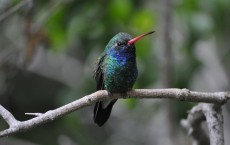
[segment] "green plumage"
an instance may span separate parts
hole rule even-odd
[[[94,78],[96,79],[97,85],[97,90],[104,89],[105,89],[111,93],[124,93],[130,89],[131,89],[137,77],[136,57],[135,50],[135,46],[133,45],[127,45],[127,42],[132,38],[129,34],[125,33],[119,33],[113,37],[109,42],[104,51],[99,59],[94,72]]]
[[[96,81],[97,85],[97,90],[101,90],[105,89],[111,94],[116,93],[120,93],[124,94],[125,93],[132,88],[136,80],[138,74],[137,70],[136,61],[136,49],[134,43],[143,37],[154,32],[147,33],[134,38],[132,38],[128,33],[121,32],[114,36],[109,42],[105,48],[104,52],[102,53],[97,62],[94,72],[94,77]],[[100,101],[95,104],[94,111],[94,122],[101,126],[107,121],[110,115],[112,108],[114,104],[117,100],[113,100],[109,102],[104,102]]]
[[[104,73],[104,85],[105,89],[112,93],[124,93],[130,89],[132,88],[137,77],[137,69],[136,65],[135,54],[134,54],[133,58],[129,58],[128,60],[117,60],[119,59],[112,56],[106,56],[104,63],[104,69],[103,67]]]

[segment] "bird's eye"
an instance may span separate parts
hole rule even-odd
[[[120,46],[123,44],[120,42],[118,42],[117,45]]]
[[[122,46],[126,45],[126,42],[117,42],[117,46]]]

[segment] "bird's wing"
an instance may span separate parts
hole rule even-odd
[[[102,54],[97,61],[96,66],[95,64],[94,74],[93,76],[96,81],[97,85],[97,90],[103,90],[104,88],[103,81],[104,83],[103,76],[104,78],[103,69],[102,66],[103,68],[103,63],[106,56],[105,54]]]

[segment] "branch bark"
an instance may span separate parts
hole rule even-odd
[[[223,122],[223,116],[221,111],[221,107],[219,105],[211,104],[204,104],[203,107],[203,112],[206,118],[207,123],[209,131],[210,137],[210,145],[224,145],[224,139]]]
[[[187,118],[181,121],[181,125],[187,130],[188,134],[192,136],[193,138],[193,145],[224,145],[224,138],[223,121],[223,117],[221,111],[221,106],[217,104],[211,104],[203,103],[199,103],[199,104],[191,109]],[[202,121],[204,121],[206,120],[209,132],[209,138],[203,129],[202,130],[201,125]]]
[[[137,98],[141,99],[145,98],[160,99],[174,99],[186,101],[199,102],[213,103],[220,104],[224,104],[229,98],[230,100],[230,93],[228,92],[213,92],[215,93],[201,92],[190,91],[187,89],[135,89],[137,90],[132,90],[128,92],[127,92],[126,96],[123,96],[119,94],[114,94],[111,96],[109,96],[107,91],[105,90],[98,91],[89,95],[83,97],[75,101],[54,110],[47,111],[46,113],[41,114],[38,116],[26,121],[20,121],[16,120],[12,114],[3,107],[0,104],[0,115],[6,122],[9,126],[9,128],[2,131],[0,131],[0,137],[6,136],[15,133],[28,130],[36,127],[45,123],[50,122],[60,117],[87,106],[91,105],[100,100],[108,99],[125,98]]]
[[[181,126],[187,130],[189,137],[190,135],[193,139],[193,141],[192,145],[210,145],[209,137],[203,129],[202,130],[201,124],[204,120],[205,122],[205,117],[202,111],[202,104],[198,104],[198,105],[192,108],[189,112],[187,119],[185,119],[181,120]]]

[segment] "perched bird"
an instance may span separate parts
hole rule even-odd
[[[130,35],[126,33],[122,32],[119,33],[112,38],[107,45],[104,51],[99,58],[97,62],[96,66],[94,70],[94,77],[96,81],[97,85],[97,90],[107,90],[111,94],[116,93],[125,94],[129,90],[131,90],[136,80],[138,73],[136,62],[136,53],[135,42],[139,40],[143,37],[150,34],[154,33],[154,31],[147,33],[134,38]],[[100,101],[95,103],[94,110],[94,122],[100,126],[102,126],[108,119],[111,113],[112,108],[117,99],[108,101]]]

